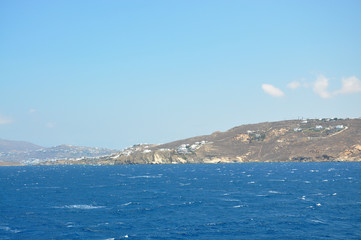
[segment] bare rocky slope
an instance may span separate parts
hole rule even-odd
[[[112,155],[98,158],[90,158],[73,161],[68,160],[42,163],[43,164],[88,164],[111,165],[134,164],[166,164],[189,163],[222,163],[245,162],[283,162],[338,161],[361,161],[361,119],[326,119],[293,120],[244,125],[233,128],[225,132],[215,132],[210,135],[200,136],[177,141],[160,145],[139,144]]]

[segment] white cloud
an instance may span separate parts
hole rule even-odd
[[[263,91],[270,95],[274,97],[280,97],[284,96],[284,94],[281,90],[277,88],[272,85],[268,84],[262,84],[262,87]]]
[[[14,121],[10,118],[5,116],[0,115],[0,125],[3,125],[12,123]]]
[[[301,86],[301,83],[296,81],[292,81],[294,82],[290,82],[287,86],[288,88],[295,89]]]
[[[319,76],[318,76],[316,81],[313,86],[313,91],[318,95],[323,98],[329,98],[333,95],[327,90],[328,86],[328,81],[329,81],[325,76],[321,75]]]
[[[36,110],[34,109],[29,109],[29,113],[32,114],[36,112]]]
[[[361,82],[357,77],[353,76],[352,76],[348,78],[342,78],[342,85],[341,89],[335,92],[335,94],[350,94],[354,93],[359,92],[361,91]]]
[[[331,92],[330,93],[327,89],[329,84],[329,79],[322,75],[318,76],[316,82],[313,84],[313,88],[314,92],[323,98],[329,98],[337,95],[346,94],[350,94],[354,93],[361,92],[361,82],[357,77],[353,76],[346,78],[342,78],[342,85],[341,89]]]

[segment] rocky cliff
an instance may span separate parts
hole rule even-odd
[[[85,159],[74,161],[67,160],[54,162],[47,162],[42,164],[98,164],[102,165],[133,164],[167,164],[190,163],[222,163],[245,162],[284,162],[335,161],[361,161],[361,119],[328,119],[293,120],[244,125],[233,128],[225,132],[215,132],[209,135],[195,137],[160,145],[139,144],[107,157]]]

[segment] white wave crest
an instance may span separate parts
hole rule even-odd
[[[9,228],[11,227],[5,226],[0,226],[0,230],[2,230],[13,233],[18,233],[22,231],[19,230]]]
[[[269,191],[268,192],[268,193],[275,194],[282,194],[280,192],[271,190]]]
[[[132,204],[132,202],[128,202],[121,205],[123,206],[127,206],[131,204]]]
[[[161,178],[161,176],[159,175],[151,176],[153,175],[144,175],[140,176],[135,176],[127,177],[131,179],[142,178]]]
[[[66,205],[62,207],[59,208],[72,209],[76,209],[89,210],[94,209],[105,208],[105,206],[98,206],[83,204],[77,204],[73,205]]]

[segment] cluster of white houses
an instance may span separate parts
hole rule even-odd
[[[207,143],[207,141],[202,141],[200,142],[196,142],[193,144],[192,145],[188,144],[182,144],[177,148],[177,152],[181,154],[188,154],[193,152],[198,149],[203,145]]]
[[[337,131],[341,130],[345,128],[344,125],[330,126],[324,128],[322,125],[317,125],[313,128],[308,128],[308,130],[311,130],[312,129],[316,131],[320,131],[324,129],[327,130],[337,130]],[[305,129],[299,127],[295,127],[297,128],[294,128],[294,132],[301,132]]]

